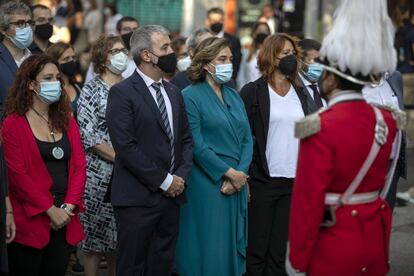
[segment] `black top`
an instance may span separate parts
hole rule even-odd
[[[74,87],[76,92],[76,96],[74,100],[70,102],[73,113],[73,116],[76,120],[77,118],[77,111],[78,101],[82,90],[78,83],[74,82],[72,83],[71,83]]]
[[[36,139],[37,144],[39,148],[40,153],[45,164],[53,181],[51,192],[55,199],[54,205],[60,208],[60,205],[64,203],[64,199],[67,192],[68,180],[68,166],[71,152],[70,143],[68,138],[66,132],[63,132],[63,136],[59,141],[53,142],[47,142]],[[57,159],[53,156],[52,152],[55,147],[59,147],[63,149],[64,155],[62,159]]]

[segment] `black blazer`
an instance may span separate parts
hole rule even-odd
[[[231,48],[233,56],[233,62],[232,60],[233,66],[233,78],[234,80],[237,79],[237,75],[239,71],[241,61],[242,57],[241,50],[241,45],[240,40],[236,37],[230,34],[225,32],[224,34],[224,38],[228,39],[231,45]]]
[[[262,181],[267,182],[270,177],[269,170],[265,153],[269,126],[270,108],[270,100],[267,82],[262,77],[257,80],[246,84],[241,90],[240,94],[244,102],[247,114],[250,124],[254,141],[253,160],[249,172],[250,177]],[[316,111],[313,107],[309,105],[310,96],[302,86],[294,86],[300,100],[305,116]]]
[[[16,73],[18,69],[17,65],[13,57],[9,51],[4,45],[3,43],[0,43],[0,66],[1,70],[0,77],[0,112],[2,112],[3,108],[8,92],[8,91],[12,84],[14,80]]]
[[[164,194],[160,187],[168,173],[171,161],[170,152],[170,142],[157,105],[144,81],[136,71],[133,75],[110,88],[107,104],[106,120],[111,141],[116,154],[111,191],[111,203],[115,206],[143,206],[148,207],[156,205]],[[182,95],[175,86],[164,81],[164,86],[172,105],[175,158],[175,167],[172,173],[187,180],[192,166],[192,138],[184,106]],[[185,203],[185,192],[173,200],[179,203]]]

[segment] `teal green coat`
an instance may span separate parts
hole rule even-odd
[[[228,196],[222,195],[220,189],[223,182],[223,176],[230,167],[243,171],[247,173],[252,157],[252,139],[249,125],[243,102],[237,92],[222,85],[223,104],[206,81],[189,86],[182,91],[194,142],[194,165],[187,186],[187,194],[188,202],[181,207],[180,228],[176,256],[176,270],[180,276],[238,276],[245,272],[245,262],[247,239],[247,190],[245,186],[239,193]]]

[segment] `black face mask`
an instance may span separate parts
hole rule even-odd
[[[213,32],[217,34],[221,32],[223,28],[223,24],[219,22],[215,23],[210,26],[210,28]]]
[[[38,25],[36,25],[34,33],[40,38],[44,40],[49,40],[53,33],[53,27],[51,24],[47,23],[46,24]]]
[[[121,37],[125,46],[129,51],[130,49],[130,40],[132,36],[133,32],[128,32],[130,33],[123,34]]]
[[[69,77],[72,77],[77,73],[78,65],[76,61],[73,60],[62,64],[60,64],[60,66],[62,73]]]
[[[269,34],[265,33],[258,33],[257,35],[256,33],[255,40],[254,38],[256,44],[262,44],[265,39],[266,39]]]
[[[177,62],[177,58],[174,52],[171,53],[166,55],[160,56],[154,55],[158,57],[158,62],[156,65],[164,72],[168,74],[174,73],[176,68]]]
[[[281,59],[280,58],[279,66],[278,66],[281,73],[287,76],[294,76],[296,72],[297,68],[297,60],[295,56],[296,55],[291,54],[287,56],[286,56]]]

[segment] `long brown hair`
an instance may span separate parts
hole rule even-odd
[[[285,45],[286,41],[288,41],[292,43],[295,53],[296,58],[298,61],[301,60],[302,54],[302,50],[298,46],[298,39],[294,37],[284,33],[279,33],[267,37],[264,42],[259,52],[257,60],[258,67],[265,81],[269,83],[273,86],[275,86],[273,79],[274,74],[278,68],[277,64],[277,60]],[[298,63],[297,71],[293,77],[287,77],[292,84],[296,86],[300,86],[297,77],[300,66]]]
[[[4,113],[7,116],[13,114],[24,116],[33,105],[33,97],[35,97],[35,92],[29,89],[29,85],[32,83],[47,64],[55,64],[59,71],[60,71],[58,62],[51,57],[44,54],[34,55],[27,58],[22,64],[18,70],[16,76],[7,96]],[[71,116],[71,110],[67,93],[62,92],[59,100],[49,106],[49,121],[53,130],[62,131],[67,127]]]

